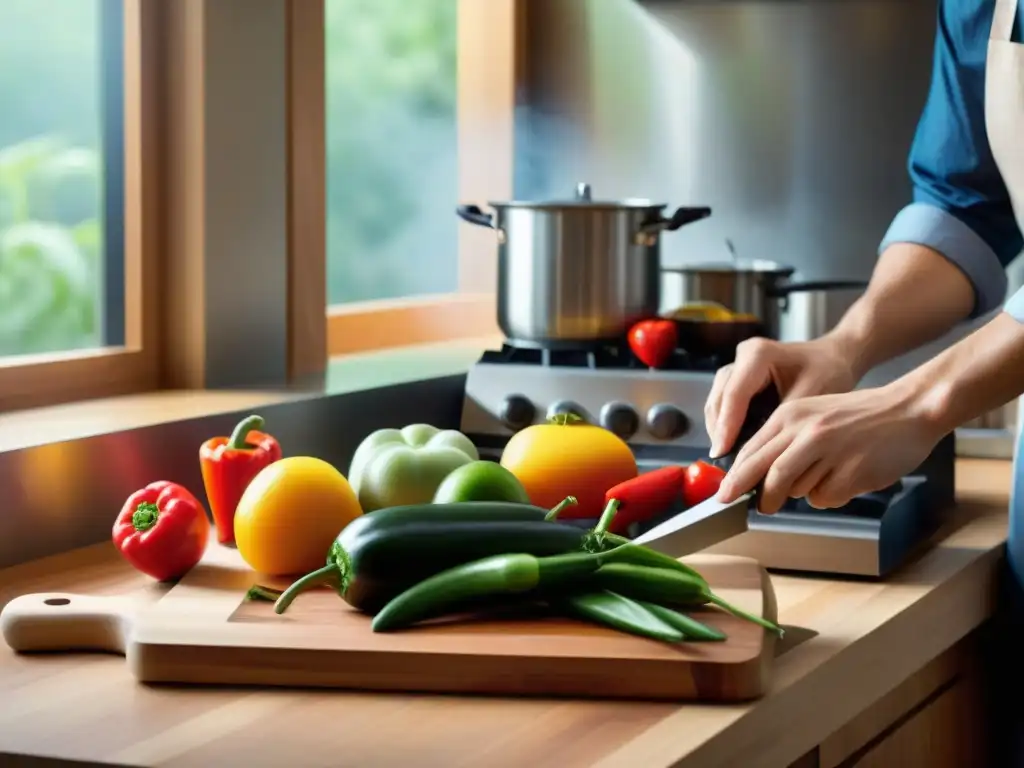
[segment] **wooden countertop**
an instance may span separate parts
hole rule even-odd
[[[955,522],[934,549],[885,583],[773,576],[781,620],[789,629],[776,660],[772,692],[756,703],[739,706],[682,706],[636,702],[519,700],[292,691],[149,688],[135,683],[122,658],[96,655],[15,656],[7,647],[0,649],[0,755],[47,756],[97,764],[181,766],[210,765],[285,766],[525,766],[777,766],[791,763],[977,627],[993,611],[993,580],[1004,546],[1010,466],[1006,461],[962,460],[957,465],[958,504]],[[55,590],[101,594],[134,593],[156,599],[162,591],[131,571],[106,544],[0,571],[0,603],[22,593]]]

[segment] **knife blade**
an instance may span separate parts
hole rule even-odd
[[[751,492],[739,497],[731,503],[723,504],[712,497],[674,516],[633,539],[634,543],[645,545],[652,549],[677,558],[694,553],[747,531],[750,502],[755,493]]]
[[[748,530],[749,512],[764,483],[763,477],[753,490],[728,503],[723,503],[712,497],[676,515],[636,537],[633,541],[674,557],[679,557],[697,552]],[[727,454],[708,462],[728,472],[731,468],[739,451],[768,420],[781,402],[775,384],[770,384],[751,399],[744,422],[733,446]]]

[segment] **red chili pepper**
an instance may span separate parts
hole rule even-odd
[[[246,418],[236,426],[230,437],[215,437],[202,444],[199,454],[204,485],[216,528],[218,540],[221,544],[234,543],[234,518],[237,506],[245,490],[258,473],[265,467],[282,458],[282,451],[277,441],[271,435],[258,431],[264,424],[264,418],[254,415]]]
[[[157,481],[132,494],[126,501],[113,526],[112,539],[121,554],[138,570],[158,580],[163,581],[181,577],[199,562],[208,543],[211,524],[201,503],[185,487],[166,481]]]
[[[643,522],[667,511],[679,498],[682,490],[685,468],[681,466],[667,466],[643,474],[615,486],[606,492],[606,504],[615,498],[619,503],[618,511],[609,528],[612,533],[623,533],[629,525],[635,522]]]
[[[718,491],[720,485],[726,474],[724,470],[712,464],[699,460],[689,465],[685,471],[685,477],[683,481],[683,501],[687,508],[694,506],[715,495]]]
[[[665,364],[671,357],[677,347],[677,331],[675,321],[668,319],[651,319],[641,321],[632,326],[628,333],[628,342],[633,352],[639,360],[649,367],[656,368]]]

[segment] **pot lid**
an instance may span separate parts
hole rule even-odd
[[[576,208],[605,209],[650,209],[659,210],[667,207],[667,203],[656,203],[648,199],[638,198],[628,198],[620,200],[594,200],[591,193],[591,187],[589,183],[581,182],[577,184],[574,196],[563,199],[532,201],[517,200],[487,203],[493,208],[521,207],[539,209]]]
[[[786,276],[795,273],[795,267],[782,264],[769,260],[756,259],[752,260],[737,260],[728,261],[721,260],[702,262],[695,262],[682,265],[661,267],[661,271],[671,273],[711,272],[728,273],[742,272]]]

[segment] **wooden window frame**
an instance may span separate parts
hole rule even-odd
[[[497,245],[494,233],[478,227],[460,226],[458,238],[458,289],[457,293],[328,306],[326,299],[326,193],[324,0],[290,0],[289,19],[290,226],[291,238],[290,313],[293,370],[308,370],[325,345],[330,356],[415,344],[498,334],[495,304]],[[524,79],[525,0],[458,0],[458,79],[457,83],[458,195],[461,201],[512,199],[515,107]]]
[[[124,345],[0,360],[0,413],[160,389],[290,385],[323,377],[330,356],[420,343],[497,335],[495,304],[497,242],[493,232],[469,225],[458,227],[458,292],[330,307],[326,303],[326,189],[324,0],[280,0],[247,10],[251,22],[241,35],[218,0],[124,0]],[[458,0],[458,197],[469,202],[512,198],[515,100],[523,85],[525,0]],[[247,270],[245,237],[234,243],[228,207],[251,188],[268,191],[267,200],[249,199],[232,214],[248,216],[270,246],[263,256],[270,273],[247,278],[271,304],[267,313],[225,323],[224,302],[239,301],[237,288],[222,277]],[[217,102],[241,71],[263,65],[270,76],[282,74],[281,91],[267,89],[266,98],[242,95],[263,127],[282,114],[285,138],[279,146],[273,127],[238,152],[232,141],[239,127]],[[269,346],[270,365],[254,373],[223,359],[223,350]],[[280,38],[282,56],[262,45]]]
[[[0,358],[0,412],[97,397],[139,392],[156,388],[159,378],[159,307],[145,298],[157,295],[158,227],[154,224],[159,215],[158,200],[160,165],[157,161],[159,88],[154,88],[159,66],[155,59],[160,31],[153,0],[124,0],[124,221],[125,345],[49,354]]]

